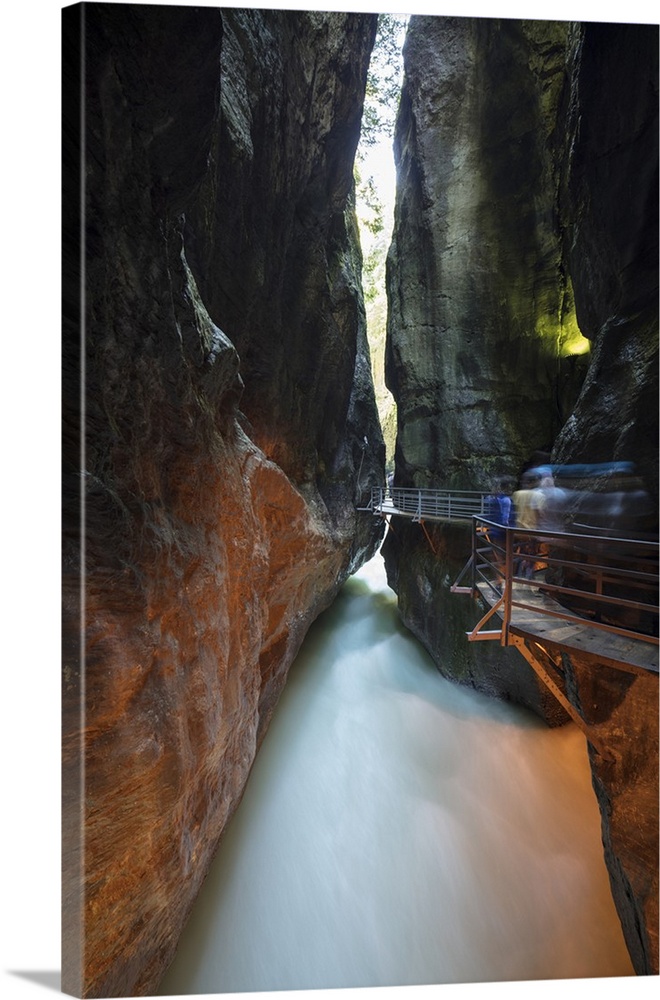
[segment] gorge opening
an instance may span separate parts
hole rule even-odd
[[[386,449],[385,473],[393,472],[396,431],[396,403],[385,383],[385,345],[387,321],[386,260],[393,228],[396,187],[393,141],[403,79],[402,49],[409,17],[390,14],[378,14],[378,27],[370,60],[360,138],[356,152],[355,171],[356,193],[356,212],[363,258],[362,281],[371,364],[378,411]]]

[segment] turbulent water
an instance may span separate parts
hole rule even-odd
[[[314,624],[295,663],[237,813],[231,823],[160,991],[161,995],[623,976],[632,975],[602,856],[599,819],[582,734],[573,725],[551,731],[531,714],[444,680],[420,645],[398,622],[394,593],[388,588],[379,555],[346,584],[334,605]]]

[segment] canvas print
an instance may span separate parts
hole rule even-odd
[[[656,977],[658,973],[658,24],[131,3],[79,3],[62,9],[63,124],[62,989],[76,997],[164,996],[282,991]]]

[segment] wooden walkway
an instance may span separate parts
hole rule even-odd
[[[611,761],[615,758],[610,748],[603,743],[594,728],[587,723],[569,698],[563,673],[553,658],[552,653],[575,654],[598,665],[605,665],[624,672],[638,675],[651,674],[658,676],[658,645],[655,637],[623,635],[616,627],[608,627],[575,616],[544,591],[542,579],[511,583],[510,594],[500,595],[491,583],[480,582],[475,589],[490,609],[468,636],[468,640],[497,639],[504,645],[516,647],[540,680],[551,692],[602,759]],[[502,623],[498,630],[483,631],[482,626],[493,617]]]
[[[658,605],[659,545],[656,539],[617,538],[580,525],[570,532],[534,531],[499,526],[487,518],[487,493],[374,487],[359,508],[386,519],[402,516],[420,524],[434,553],[433,539],[424,522],[459,521],[472,523],[472,553],[451,591],[482,598],[488,609],[466,638],[470,641],[494,640],[518,650],[542,683],[549,689],[603,759],[613,760],[611,753],[569,700],[562,668],[558,664],[558,653],[566,652],[629,674],[659,675]],[[531,580],[525,570],[534,567]]]
[[[658,542],[561,532],[536,533],[513,528],[505,529],[475,516],[471,557],[451,591],[481,597],[488,609],[467,636],[469,641],[494,640],[517,649],[604,760],[613,760],[611,752],[569,699],[563,672],[556,659],[556,653],[568,653],[630,674],[658,676]],[[469,587],[460,584],[469,571],[471,579]],[[528,579],[524,570],[534,566],[532,577]]]
[[[471,641],[494,639],[505,645],[519,645],[519,640],[542,644],[556,650],[570,650],[628,672],[650,671],[658,674],[658,541],[613,537],[582,531],[537,533],[517,528],[502,528],[487,519],[488,494],[477,491],[436,490],[393,487],[373,487],[358,508],[384,518],[401,517],[420,523],[433,550],[433,541],[423,522],[459,521],[472,524],[472,555],[451,590],[456,593],[480,594],[490,609],[468,636]],[[518,577],[523,552],[535,551],[536,577],[533,582]],[[569,583],[543,585],[547,570],[569,576]],[[498,629],[483,627],[495,616],[502,621]],[[460,585],[468,570],[472,576],[469,585]]]
[[[535,532],[512,528],[503,529],[485,519],[474,517],[471,558],[451,589],[456,593],[480,594],[490,609],[469,634],[469,640],[497,639],[504,645],[511,644],[511,637],[529,638],[556,648],[569,649],[629,671],[658,671],[658,543],[654,541],[610,537],[572,532]],[[484,629],[495,613],[501,621],[500,629]],[[527,580],[524,569],[534,567],[533,579]],[[460,585],[469,571],[469,585]]]
[[[621,670],[632,673],[659,672],[659,648],[653,641],[622,635],[595,627],[590,621],[583,618],[577,619],[549,595],[538,589],[542,581],[534,581],[529,584],[513,583],[509,634],[534,642],[558,651],[563,650],[576,653]],[[489,584],[482,583],[477,586],[479,594],[487,605],[492,609],[502,600]],[[501,620],[504,614],[503,601],[495,615]]]

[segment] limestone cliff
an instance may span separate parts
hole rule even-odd
[[[395,482],[404,485],[489,489],[492,474],[517,476],[536,451],[563,462],[634,460],[650,492],[657,498],[658,346],[658,119],[658,27],[413,17],[404,51],[405,79],[395,145],[399,170],[395,229],[388,265],[388,381],[399,408]],[[657,779],[657,677],[614,679],[609,671],[573,663],[573,702],[596,721],[613,750],[614,764],[592,759],[613,893],[636,971],[657,973]],[[466,648],[465,633],[482,614],[467,598],[448,594],[467,547],[457,528],[437,527],[425,538],[417,526],[397,525],[383,546],[388,572],[404,621],[428,648],[442,673],[492,694],[521,702],[554,723],[559,721],[522,659],[507,649]]]
[[[89,996],[143,995],[155,990],[226,824],[235,809],[290,665],[309,625],[378,542],[378,529],[353,509],[358,486],[383,479],[384,452],[371,380],[360,286],[360,255],[352,206],[352,169],[376,16],[371,15],[86,4],[64,10],[64,438],[63,621],[64,990]]]
[[[535,448],[549,448],[575,400],[574,375],[579,356],[571,353],[578,338],[570,282],[563,264],[558,210],[560,145],[557,118],[563,90],[569,36],[567,25],[466,18],[412,17],[404,49],[405,78],[395,140],[398,186],[394,233],[389,255],[387,381],[397,401],[398,425],[396,464],[398,484],[481,489],[494,473],[515,475]]]

